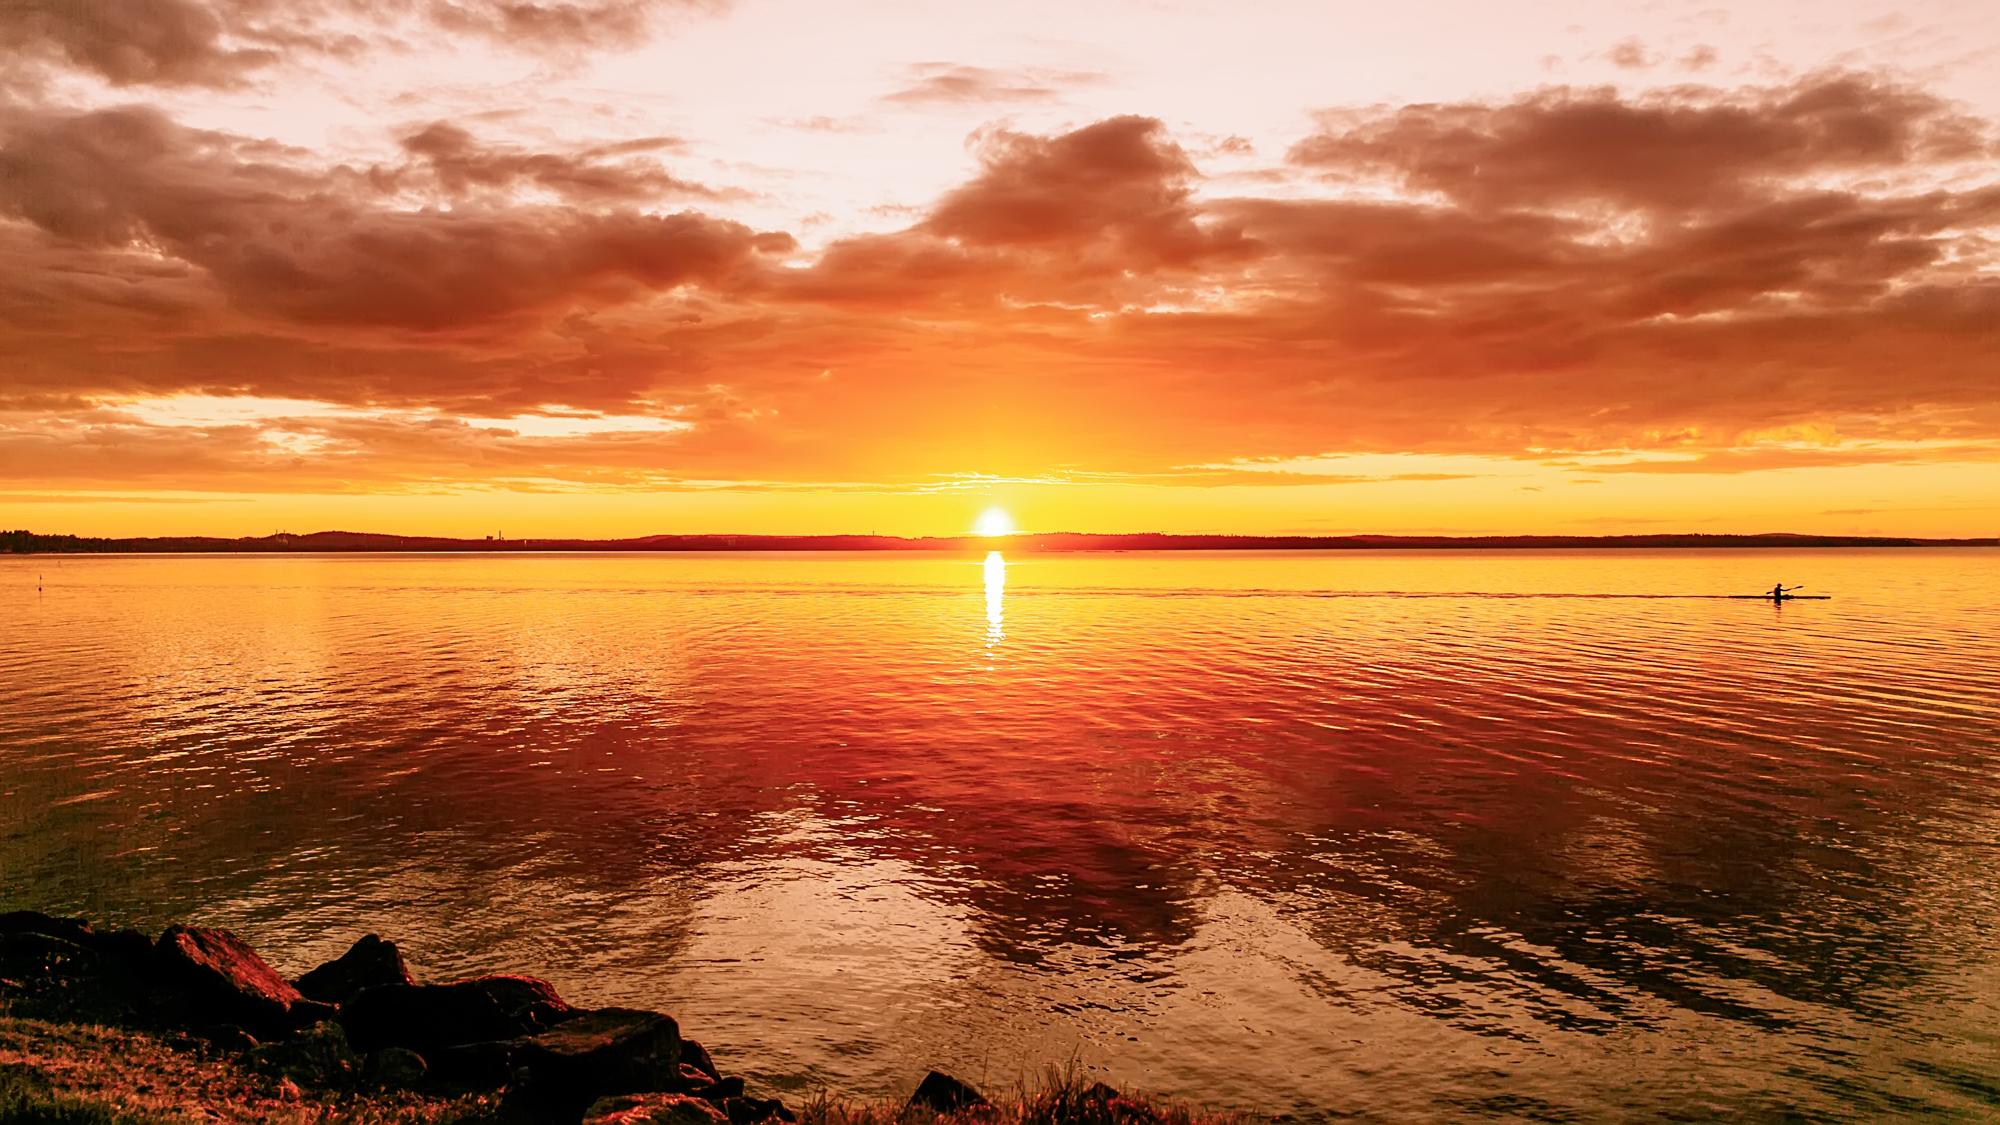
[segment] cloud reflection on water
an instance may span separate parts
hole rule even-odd
[[[582,1002],[663,1006],[756,1073],[883,1091],[934,1064],[1009,1071],[1080,1054],[1118,1078],[1241,1104],[1381,1110],[1387,1084],[1410,1116],[1449,1116],[1491,1096],[1579,1117],[1646,1116],[1686,1090],[1673,1060],[1696,1047],[1745,1083],[1729,1107],[1888,1110],[1892,1094],[1951,1111],[1982,1081],[1963,1031],[2000,1022],[1995,998],[1967,985],[1998,966],[1992,869],[1967,857],[1995,843],[1992,674],[2000,654],[2000,554],[1894,553],[1288,557],[1038,556],[1008,581],[1003,557],[78,559],[39,602],[0,605],[0,822],[0,902],[159,922],[190,915],[241,929],[295,972],[370,929],[399,937],[425,973],[540,970]],[[1785,610],[1723,601],[1301,597],[1324,590],[1716,591],[1765,584],[1773,565],[1842,594]]]

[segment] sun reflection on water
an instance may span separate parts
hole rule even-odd
[[[985,559],[983,567],[988,627],[987,642],[990,647],[1004,639],[1004,604],[1006,573],[1006,563],[1000,551],[990,551]]]

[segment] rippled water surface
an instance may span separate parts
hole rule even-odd
[[[727,1063],[780,1087],[895,1094],[933,1065],[998,1086],[1071,1058],[1109,1077],[1223,1106],[1381,1119],[1702,1114],[1990,1117],[2000,1098],[2000,551],[1111,554],[1070,556],[709,555],[0,558],[0,902],[156,926],[189,916],[240,930],[289,972],[308,968],[368,930],[400,938],[422,974],[539,971],[576,1002],[664,1007]],[[1784,579],[1837,597],[1785,605],[1681,596],[1753,591]]]

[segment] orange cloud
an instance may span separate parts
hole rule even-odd
[[[0,8],[0,36],[21,61],[78,69],[116,86],[235,88],[289,56],[344,55],[397,46],[406,25],[416,23],[419,34],[475,37],[522,51],[543,53],[632,47],[651,36],[660,11],[719,8],[722,0],[576,0],[538,3],[531,0],[441,0],[414,6],[389,0],[324,0],[306,5],[273,0],[11,0]]]
[[[1920,170],[1936,163],[1990,158],[1996,151],[1987,125],[1920,91],[1863,76],[1834,74],[1780,87],[1730,91],[1706,87],[1675,88],[1627,99],[1608,89],[1555,88],[1502,104],[1413,105],[1386,111],[1338,111],[1321,114],[1321,131],[1299,142],[1290,153],[1293,162],[1339,175],[1386,174],[1414,189],[1441,193],[1463,206],[1490,209],[1598,203],[1653,212],[1710,211],[1788,192],[1788,182],[1815,174]]]
[[[925,63],[910,68],[909,84],[881,97],[883,103],[908,106],[985,104],[1052,101],[1060,98],[1063,87],[1089,84],[1102,80],[1102,76],[1088,71],[1051,74],[1029,71],[1008,71],[976,66],[941,63]]]
[[[649,137],[555,153],[526,151],[514,146],[482,144],[461,126],[438,120],[401,137],[400,146],[414,158],[415,168],[370,169],[386,187],[405,187],[415,171],[449,198],[462,199],[479,195],[496,196],[526,188],[540,189],[577,203],[640,203],[672,198],[719,198],[727,193],[671,175],[656,164],[630,158],[640,154],[680,148],[682,143],[670,137]]]
[[[237,308],[304,321],[436,329],[455,328],[583,300],[609,301],[632,289],[658,290],[697,280],[715,281],[764,254],[789,252],[793,240],[689,212],[664,216],[628,211],[588,212],[524,205],[409,211],[370,198],[367,179],[343,168],[318,174],[266,154],[254,142],[182,128],[151,109],[130,108],[18,120],[0,154],[0,207],[59,238],[87,247],[154,245],[205,271]],[[496,170],[488,159],[487,177],[526,175],[517,167]],[[533,175],[553,176],[547,165],[530,164]]]
[[[1290,157],[1321,181],[1274,196],[1222,195],[1159,119],[1124,115],[1045,135],[991,126],[971,138],[977,168],[901,226],[812,247],[720,216],[727,200],[655,162],[684,150],[661,136],[543,151],[484,141],[449,119],[395,137],[404,163],[360,164],[178,122],[157,109],[12,108],[0,121],[0,358],[16,376],[0,394],[0,467],[11,480],[131,489],[135,482],[361,490],[457,481],[517,486],[914,488],[956,475],[1197,485],[1462,480],[1468,473],[1276,473],[1228,465],[1335,453],[1422,452],[1508,459],[1589,473],[1705,473],[1996,456],[2000,302],[1992,234],[2000,222],[1991,125],[1936,97],[1870,76],[1830,75],[1763,89],[1549,90],[1512,100],[1328,112]],[[120,402],[189,392],[338,404],[340,414],[185,426],[119,414]],[[671,420],[666,428],[549,438],[463,420],[574,415]]]

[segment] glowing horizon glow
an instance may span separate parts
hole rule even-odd
[[[1017,533],[1017,528],[1011,516],[1003,509],[997,506],[985,509],[977,518],[973,527],[973,535],[990,538],[1010,536]]]

